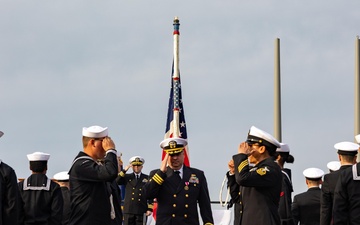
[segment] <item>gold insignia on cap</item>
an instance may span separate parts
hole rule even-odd
[[[176,148],[177,144],[177,142],[175,141],[170,141],[169,144],[169,148],[171,149]]]

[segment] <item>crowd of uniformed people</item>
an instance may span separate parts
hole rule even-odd
[[[154,219],[158,225],[199,225],[201,220],[204,225],[214,224],[208,187],[204,171],[184,164],[186,140],[178,137],[164,139],[160,144],[165,153],[159,168],[151,171],[149,175],[142,172],[145,159],[140,156],[131,157],[128,165],[123,166],[114,142],[108,134],[108,128],[99,126],[83,127],[82,134],[83,150],[76,155],[69,170],[60,172],[49,178],[46,174],[50,154],[42,152],[35,152],[27,155],[31,172],[30,176],[19,181],[13,168],[0,160],[0,225],[145,225],[149,217]],[[360,165],[356,160],[360,144],[344,141],[333,145],[338,155],[338,161],[328,163],[329,172],[325,174],[323,170],[313,167],[303,171],[304,181],[309,189],[292,197],[293,188],[291,180],[291,170],[285,168],[285,163],[294,163],[294,158],[290,153],[289,144],[281,143],[268,133],[252,125],[245,141],[240,144],[237,152],[228,163],[229,170],[226,174],[231,197],[228,207],[234,210],[233,225],[317,225],[360,224]],[[122,200],[119,185],[125,186],[125,194]],[[360,143],[360,134],[354,138]],[[0,130],[0,137],[4,134]],[[131,168],[133,172],[127,172]]]

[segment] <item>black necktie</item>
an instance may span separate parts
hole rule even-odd
[[[179,184],[181,180],[180,174],[180,171],[174,171],[174,176],[176,176],[176,179]]]
[[[136,175],[136,180],[140,179],[139,178],[139,175],[137,173]]]

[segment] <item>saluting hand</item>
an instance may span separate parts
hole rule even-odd
[[[102,146],[105,151],[111,150],[111,149],[115,150],[115,145],[113,141],[110,137],[105,137],[102,142]]]
[[[252,153],[251,148],[248,144],[249,143],[243,142],[239,145],[238,149],[238,153],[247,154],[245,155],[250,155]]]
[[[162,162],[160,169],[162,172],[166,173],[167,169],[167,164],[169,156],[169,155],[167,152]]]

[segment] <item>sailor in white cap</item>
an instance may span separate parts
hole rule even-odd
[[[324,180],[321,189],[321,205],[320,224],[322,225],[326,224],[330,224],[333,216],[332,214],[333,210],[334,193],[337,182],[340,175],[342,171],[356,163],[356,159],[359,147],[359,145],[355,143],[351,142],[344,141],[344,142],[335,143],[334,147],[337,151],[338,156],[341,166],[339,170],[329,173],[324,176]]]
[[[108,135],[108,128],[99,126],[91,126],[82,128],[82,135],[83,151],[80,151],[74,160],[69,172],[70,177],[71,207],[70,225],[89,225],[87,224],[97,225],[110,224],[113,220],[120,219],[114,202],[115,194],[110,193],[110,199],[109,194],[108,185],[114,183],[118,173],[118,167],[117,156],[114,142]],[[103,163],[98,162],[103,160]]]
[[[282,224],[292,224],[293,218],[291,213],[291,209],[292,195],[293,189],[291,177],[291,170],[288,168],[284,167],[285,163],[292,163],[294,162],[294,158],[290,153],[290,148],[288,144],[284,143],[280,143],[280,148],[277,148],[275,155],[273,157],[280,167],[281,169],[283,180],[282,184],[282,188],[280,196],[279,208],[279,212],[281,223]]]
[[[303,173],[308,190],[307,191],[294,196],[294,199],[292,205],[292,212],[295,224],[320,224],[320,199],[321,193],[320,186],[322,182],[322,177],[325,173],[321,169],[315,168],[308,168],[303,171]]]
[[[207,183],[204,172],[198,169],[186,166],[184,163],[185,153],[184,149],[187,145],[187,140],[175,137],[173,138],[165,138],[160,144],[161,149],[166,152],[165,156],[159,169],[151,171],[149,177],[151,178],[144,187],[144,190],[147,198],[152,199],[156,198],[158,206],[157,210],[156,223],[159,224],[166,224],[181,225],[185,224],[192,225],[199,225],[198,206],[200,209],[200,214],[204,225],[213,225],[213,220],[210,199]]]
[[[61,189],[64,204],[63,209],[63,213],[62,224],[68,224],[70,219],[71,208],[70,201],[69,179],[69,176],[68,171],[57,172],[53,177],[53,180],[58,183]]]
[[[143,166],[145,162],[144,158],[140,156],[134,156],[129,159],[129,164],[119,174],[119,176],[116,180],[117,184],[121,185],[125,185],[125,196],[123,208],[124,221],[124,225],[141,225],[146,223],[146,221],[143,221],[144,215],[148,216],[152,215],[153,205],[152,201],[148,201],[145,196],[142,192],[143,186],[147,183],[149,179],[147,174],[142,173]],[[133,172],[126,174],[129,168],[132,168]]]
[[[264,225],[271,224],[280,224],[280,219],[278,211],[281,190],[282,188],[282,173],[278,164],[274,161],[272,157],[275,153],[277,148],[280,148],[280,144],[273,136],[262,130],[253,126],[252,126],[249,131],[246,141],[240,144],[237,154],[233,156],[235,171],[235,177],[237,182],[241,187],[241,196],[243,208],[242,220],[242,224],[260,224]],[[250,171],[248,158],[251,154],[256,160],[257,163]]]
[[[342,170],[341,174],[338,179],[336,187],[334,193],[333,220],[334,224],[343,224],[350,225],[359,224],[360,220],[360,209],[359,205],[360,201],[360,163],[356,163],[350,167]]]
[[[0,210],[0,224],[18,224],[19,215],[20,211],[20,197],[17,177],[15,172],[13,168],[7,164],[0,160],[0,188],[1,192],[0,199],[0,205],[2,206]],[[0,130],[0,137],[2,137],[4,133]]]
[[[46,176],[47,168],[47,164],[50,157],[50,154],[42,152],[36,152],[27,155],[32,173],[29,177],[19,182],[19,188],[22,199],[23,207],[22,206],[23,224],[46,224],[50,221],[53,221],[53,224],[61,224],[63,207],[63,199],[60,187],[57,183],[53,181]]]
[[[340,169],[341,165],[340,161],[331,161],[327,163],[327,167],[329,171],[329,172],[333,172],[336,171]]]

